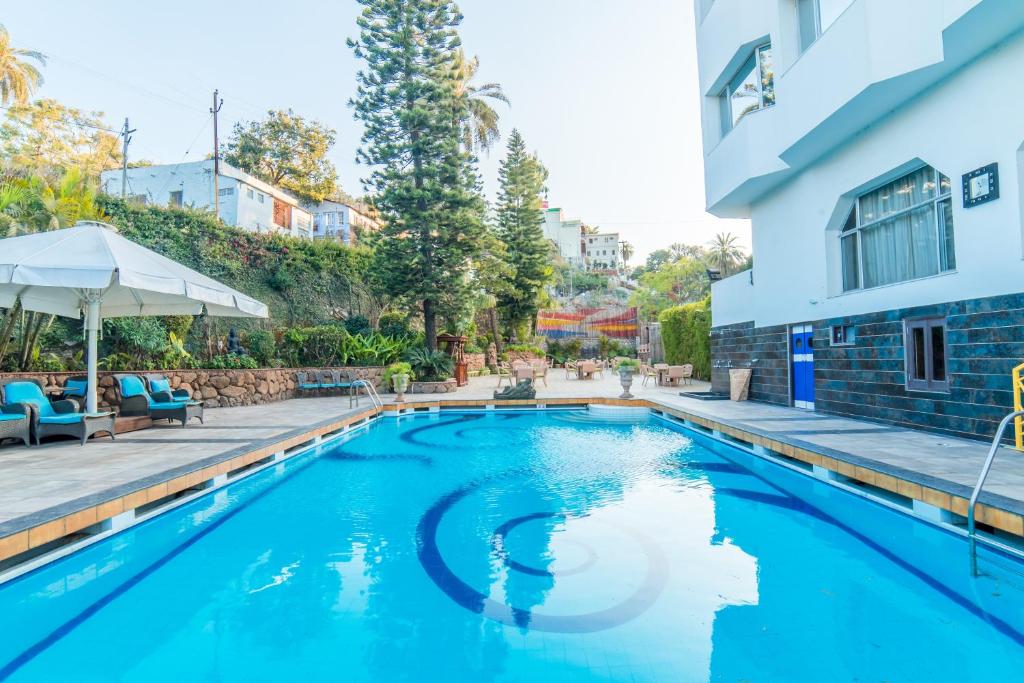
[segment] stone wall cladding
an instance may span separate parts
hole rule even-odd
[[[191,370],[168,370],[111,372],[103,371],[99,373],[100,407],[107,408],[117,407],[118,403],[114,388],[114,374],[162,374],[170,380],[172,389],[188,389],[195,400],[202,400],[207,408],[254,405],[280,401],[296,397],[296,378],[299,371],[314,373],[321,369],[283,369],[226,370],[203,369]],[[0,379],[26,378],[40,380],[45,387],[61,387],[69,376],[82,376],[83,372],[62,372],[58,373],[18,373],[0,374]],[[354,379],[367,379],[379,386],[383,371],[381,367],[336,368]]]
[[[455,379],[449,379],[442,382],[411,382],[409,394],[426,394],[449,393],[457,392],[458,386]]]
[[[715,328],[711,330],[712,391],[729,393],[729,370],[733,368],[752,368],[752,372],[749,399],[781,405],[790,405],[788,346],[788,328],[784,325],[755,329],[753,321]]]
[[[486,357],[485,353],[466,353],[464,355],[468,371],[478,371],[486,366]]]
[[[863,418],[971,438],[991,438],[1000,419],[1012,410],[1013,395],[1010,375],[1013,367],[1024,360],[1024,293],[982,299],[968,300],[827,320],[815,325],[815,371],[816,409],[823,412]],[[904,319],[943,316],[947,322],[947,369],[950,387],[949,393],[907,390],[903,341]],[[855,344],[851,346],[829,346],[830,327],[839,324],[855,325]]]

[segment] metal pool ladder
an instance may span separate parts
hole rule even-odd
[[[357,379],[352,382],[352,392],[350,402],[350,408],[353,399],[358,406],[358,390],[361,388],[366,391],[366,395],[370,398],[371,402],[375,408],[379,409],[383,407],[383,403],[373,384],[367,380]]]
[[[977,538],[975,512],[977,502],[993,463],[996,454],[1000,447],[1003,435],[1009,424],[1024,416],[1024,410],[1017,409],[1002,419],[997,429],[978,480],[972,492],[968,506],[968,536],[971,573],[973,577],[978,577],[977,548]]]

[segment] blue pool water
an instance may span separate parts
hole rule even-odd
[[[433,414],[380,422],[361,434],[254,475],[0,587],[0,677],[15,681],[688,681],[820,682],[827,681],[1013,681],[1024,676],[1024,604],[1017,570],[1001,557],[985,564],[998,578],[969,579],[962,538],[652,417],[635,424],[601,423],[571,412]]]

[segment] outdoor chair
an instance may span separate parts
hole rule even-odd
[[[352,396],[353,391],[353,379],[349,373],[344,373],[339,370],[331,370],[332,382],[335,386],[335,388],[347,390],[348,395]]]
[[[683,364],[682,369],[683,373],[681,379],[684,383],[688,384],[692,384],[693,368],[693,364]]]
[[[318,370],[317,375],[318,381],[321,389],[329,391],[340,388],[338,387],[339,382],[335,380],[335,374],[330,370]]]
[[[597,360],[594,362],[595,368],[593,375],[595,379],[604,379],[604,371],[606,368],[606,362],[602,360]]]
[[[78,405],[78,412],[83,412],[87,403],[86,396],[88,383],[87,376],[70,376],[64,383],[62,392],[57,396],[57,400],[70,400],[74,402]]]
[[[0,405],[0,443],[8,439],[16,440],[20,438],[27,447],[31,445],[31,409],[21,404],[13,404],[11,405]]]
[[[321,386],[319,379],[316,375],[311,376],[308,372],[302,371],[297,372],[297,388],[301,393],[320,392]]]
[[[581,361],[577,366],[577,375],[579,379],[584,380],[593,379],[598,370],[597,364],[592,361]]]
[[[500,388],[503,382],[507,381],[510,387],[513,386],[512,371],[512,367],[506,362],[501,362],[497,365],[496,372],[498,379],[498,387]]]
[[[641,366],[642,386],[646,386],[649,380],[653,378],[657,384],[658,373],[652,365],[644,364]]]
[[[548,387],[546,379],[549,366],[545,360],[538,360],[530,363],[534,371],[534,385],[538,381],[542,381],[545,387]]]
[[[570,379],[576,376],[578,365],[578,361],[566,360],[564,367],[566,375],[566,379]]]
[[[670,366],[665,363],[656,363],[652,366],[657,375],[657,383],[659,386],[667,384],[667,373]]]
[[[164,375],[148,374],[144,376],[148,384],[149,392],[153,395],[160,393],[165,393],[170,394],[173,401],[178,402],[187,402],[191,400],[191,394],[188,390],[184,389],[171,390],[170,382]]]
[[[184,428],[194,416],[203,424],[203,404],[199,401],[175,401],[170,392],[157,392],[152,394],[148,391],[142,377],[130,374],[116,374],[115,389],[120,399],[120,415],[125,416],[147,416],[155,420],[164,419],[171,421],[180,421]]]
[[[670,366],[668,369],[666,379],[667,384],[671,386],[677,386],[685,381],[692,376],[692,365],[681,365],[677,366]]]
[[[51,403],[44,393],[41,382],[33,380],[9,380],[0,385],[0,399],[6,408],[19,403],[30,418],[32,432],[38,445],[43,437],[65,435],[79,438],[83,447],[91,434],[106,433],[114,440],[114,413],[110,412],[92,414],[78,413],[78,404],[70,400],[60,400]]]

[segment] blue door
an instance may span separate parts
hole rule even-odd
[[[791,343],[793,402],[795,407],[810,410],[814,410],[814,372],[813,349],[813,329],[810,324],[791,326]]]

